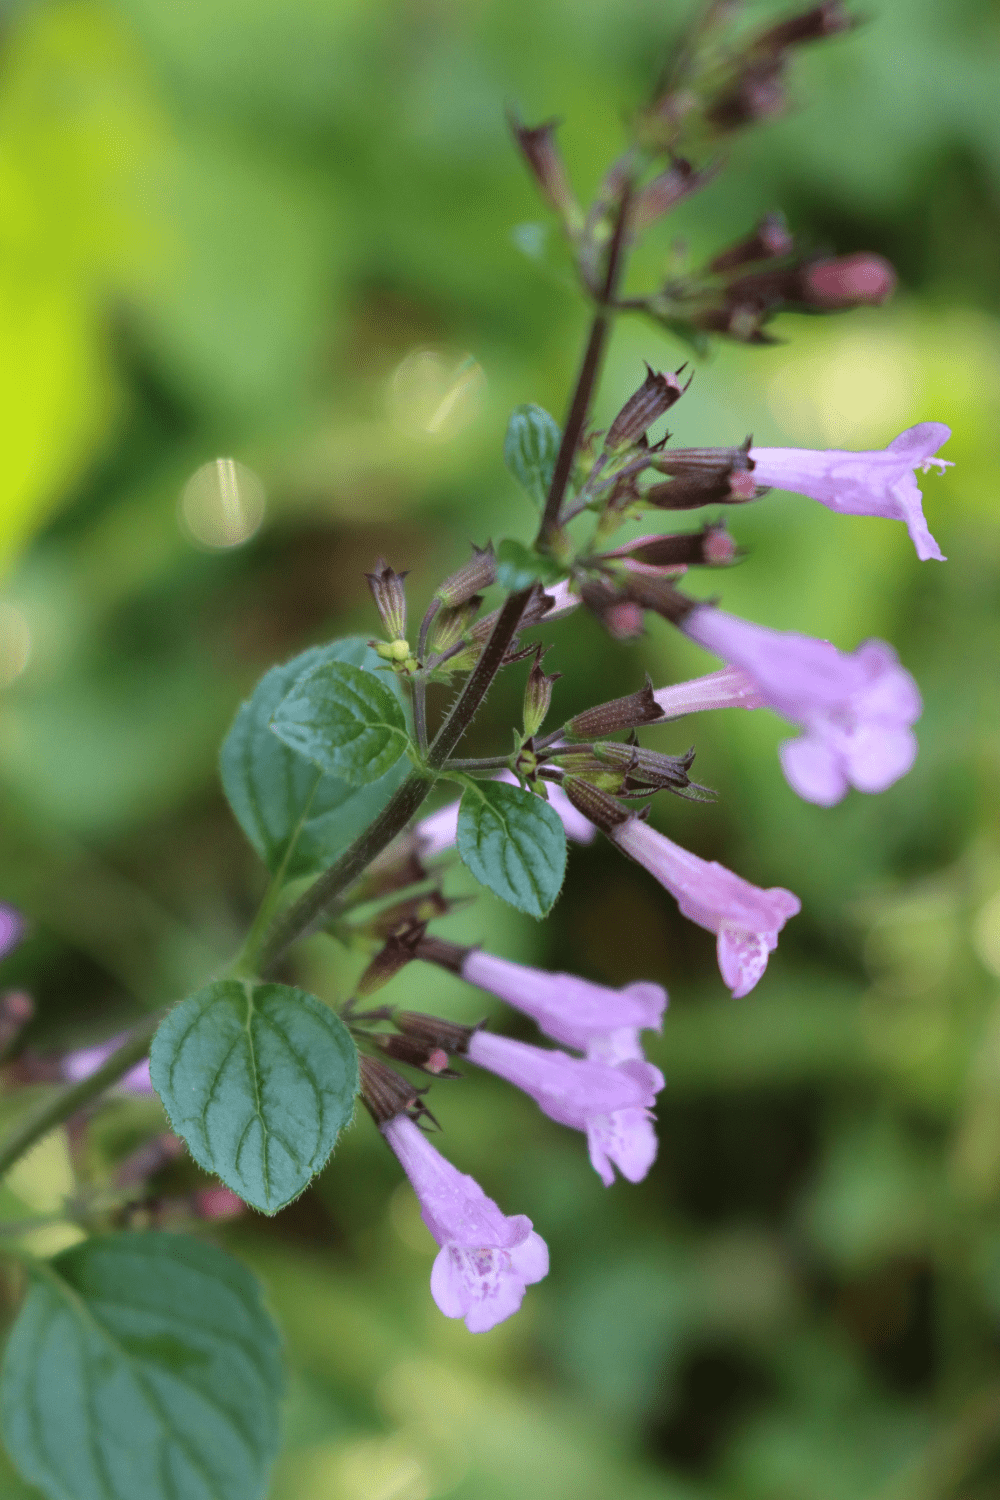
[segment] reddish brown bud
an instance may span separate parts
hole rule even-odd
[[[357,983],[356,991],[357,997],[366,997],[374,993],[387,983],[416,956],[416,948],[425,931],[426,923],[417,920],[409,919],[390,935],[382,949],[371,961]]]
[[[369,1041],[392,1059],[435,1076],[454,1078],[461,1076],[458,1072],[448,1066],[448,1052],[438,1046],[433,1046],[409,1036],[389,1033],[369,1037]]]
[[[625,586],[629,598],[641,608],[652,610],[675,624],[681,624],[697,603],[680,593],[666,578],[649,575],[635,574],[628,577]]]
[[[594,562],[620,559],[630,572],[647,572],[651,574],[676,576],[684,572],[688,566],[706,565],[719,566],[733,561],[736,556],[736,548],[724,525],[712,525],[695,532],[644,537],[595,557]]]
[[[438,588],[435,595],[446,607],[453,608],[464,604],[497,580],[497,563],[492,544],[488,542],[486,547],[481,549],[473,545],[473,556],[470,561],[450,575]]]
[[[683,392],[676,375],[654,372],[647,364],[647,376],[641,388],[627,401],[614,420],[605,438],[605,449],[614,449],[633,444],[643,437],[650,426],[678,400]]]
[[[742,448],[668,450],[651,459],[651,466],[660,472],[676,476],[670,484],[652,486],[643,496],[644,502],[665,509],[690,509],[713,503],[734,504],[757,498],[767,491],[755,485],[752,475],[753,462],[749,457],[749,440]]]
[[[429,934],[424,934],[417,946],[416,957],[424,961],[435,963],[453,973],[460,975],[465,961],[472,949],[452,943]]]
[[[887,260],[877,254],[862,252],[851,255],[816,261],[803,269],[804,299],[821,308],[836,309],[864,305],[880,305],[893,293],[897,283],[896,271]]]
[[[655,177],[635,196],[630,211],[629,226],[633,235],[640,234],[677,204],[707,185],[719,169],[717,164],[697,172],[687,160],[676,159],[669,169]]]
[[[195,1216],[203,1220],[220,1222],[234,1219],[243,1215],[247,1210],[246,1204],[237,1194],[226,1187],[219,1185],[198,1190],[191,1196]]]
[[[784,57],[779,53],[746,64],[731,83],[705,111],[706,120],[722,132],[728,132],[781,115],[787,107],[787,96],[783,81]]]
[[[601,622],[605,629],[616,639],[632,639],[642,634],[644,627],[642,612],[629,598],[625,592],[605,579],[589,579],[582,584],[581,593],[585,605]]]
[[[394,1020],[396,1027],[409,1039],[433,1050],[441,1050],[448,1054],[464,1055],[473,1034],[479,1029],[479,1025],[468,1026],[418,1012],[396,1012]]]
[[[775,25],[758,36],[754,45],[757,50],[772,53],[792,46],[799,45],[849,31],[857,25],[856,19],[848,13],[840,0],[827,0],[821,4]]]
[[[566,724],[566,732],[575,738],[583,740],[599,739],[623,730],[658,721],[664,718],[663,710],[656,702],[651,680],[647,677],[644,688],[637,692],[589,709],[577,715]]]
[[[794,248],[794,238],[788,230],[784,216],[779,213],[770,213],[762,220],[751,234],[716,256],[709,263],[708,270],[717,274],[761,261],[790,255]]]
[[[374,572],[365,575],[389,641],[404,640],[406,635],[406,601],[404,585],[406,573],[398,574],[388,566],[382,557],[376,560]]]
[[[555,131],[560,122],[555,120],[546,122],[536,127],[524,127],[512,112],[508,116],[510,126],[524,157],[545,197],[561,218],[568,232],[575,235],[583,226],[584,216],[570,185],[563,161],[555,143]]]

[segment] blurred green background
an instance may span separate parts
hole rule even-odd
[[[888,793],[821,811],[790,794],[773,751],[786,730],[767,713],[705,715],[648,740],[669,751],[696,741],[698,778],[721,790],[718,805],[658,807],[660,827],[758,883],[790,886],[804,902],[756,992],[734,1004],[718,980],[711,936],[684,922],[658,885],[603,846],[576,852],[555,916],[540,928],[487,898],[440,924],[441,933],[618,984],[647,977],[670,987],[672,1008],[650,1054],[664,1069],[659,1160],[644,1185],[601,1188],[581,1140],[487,1077],[433,1089],[447,1153],[510,1212],[527,1212],[552,1248],[552,1271],[510,1323],[477,1338],[438,1315],[426,1286],[433,1248],[395,1163],[363,1116],[314,1188],[275,1221],[244,1217],[218,1236],[259,1270],[287,1336],[292,1385],[274,1500],[597,1500],[986,1500],[1000,1493],[1000,932],[997,435],[1000,424],[1000,114],[995,106],[1000,12],[987,0],[879,0],[858,33],[801,53],[791,114],[736,145],[728,172],[651,238],[634,270],[648,284],[678,233],[698,252],[726,244],[775,207],[814,245],[885,252],[900,268],[901,289],[889,308],[827,320],[782,318],[777,349],[724,348],[701,367],[671,423],[678,442],[878,447],[916,420],[949,422],[954,470],[923,483],[928,521],[950,562],[919,564],[901,525],[844,517],[781,493],[732,516],[747,563],[697,585],[754,620],[829,637],[844,649],[875,633],[895,643],[926,699],[916,769]],[[677,0],[26,0],[5,2],[0,27],[0,896],[23,906],[32,931],[0,976],[37,997],[29,1046],[43,1054],[108,1035],[146,1005],[177,995],[236,943],[263,885],[218,790],[216,749],[238,703],[269,664],[330,635],[377,629],[362,575],[379,551],[409,576],[414,607],[475,540],[531,533],[533,518],[500,461],[507,412],[523,400],[563,412],[586,320],[502,121],[511,100],[531,119],[564,116],[563,145],[580,193],[591,191],[687,11]],[[552,626],[557,714],[712,666],[659,621],[641,643],[614,647],[588,618]],[[596,414],[606,420],[642,378],[642,359],[669,369],[686,356],[657,330],[626,321],[616,331]],[[412,966],[385,995],[458,1017],[519,1023],[450,976]],[[365,961],[315,939],[297,962],[300,981],[336,1001]],[[95,1125],[98,1158],[158,1124],[158,1105],[112,1104]],[[55,1136],[11,1186],[37,1210],[67,1172],[66,1142]],[[524,669],[501,681],[474,732],[479,747],[506,747]],[[245,466],[241,506],[222,505],[214,462],[222,454]],[[32,1494],[7,1472],[0,1494]]]

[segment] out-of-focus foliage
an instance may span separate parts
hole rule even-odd
[[[915,420],[948,421],[954,470],[924,483],[927,517],[950,562],[918,564],[902,528],[777,494],[736,514],[732,529],[751,557],[720,581],[726,606],[768,624],[827,636],[846,649],[872,633],[894,641],[926,699],[916,769],[888,793],[823,810],[796,801],[779,773],[774,719],[735,711],[656,732],[658,749],[698,748],[697,777],[722,793],[715,807],[674,803],[658,815],[682,843],[804,899],[758,991],[736,1004],[721,989],[707,935],[683,922],[655,884],[604,846],[573,853],[561,902],[543,927],[485,898],[441,924],[443,933],[618,983],[655,978],[673,995],[654,1058],[666,1074],[659,1163],[642,1187],[598,1185],[579,1141],[491,1079],[434,1086],[446,1152],[510,1212],[527,1212],[551,1244],[553,1271],[513,1321],[478,1339],[439,1317],[426,1288],[433,1247],[393,1160],[365,1119],[348,1132],[319,1184],[274,1221],[246,1217],[224,1236],[262,1274],[287,1338],[293,1380],[274,1500],[590,1500],[986,1500],[1000,1489],[1000,851],[997,830],[1000,537],[995,500],[1000,394],[1000,117],[996,109],[997,12],[987,3],[883,0],[855,34],[803,52],[793,88],[802,109],[735,147],[729,170],[661,232],[634,272],[650,280],[679,233],[697,253],[733,240],[772,207],[824,247],[880,250],[899,264],[903,289],[885,311],[779,323],[780,348],[721,350],[670,415],[679,442],[879,446]],[[421,604],[443,573],[493,533],[530,536],[536,516],[503,467],[503,433],[517,403],[563,411],[585,317],[502,121],[512,98],[531,120],[559,113],[571,172],[589,192],[687,11],[677,0],[66,0],[5,7],[0,35],[0,558],[0,896],[23,906],[34,928],[1,977],[36,994],[40,1014],[27,1041],[41,1053],[109,1034],[137,1009],[186,992],[236,947],[262,883],[217,788],[216,751],[239,703],[266,667],[332,635],[376,630],[362,574],[381,550]],[[708,665],[666,625],[624,649],[576,616],[554,627],[555,715]],[[108,1106],[81,1161],[55,1136],[7,1181],[0,1214],[50,1211],[71,1168],[96,1177],[163,1116],[150,1102]],[[658,332],[626,320],[616,331],[597,414],[606,423],[644,373],[686,357]],[[485,1000],[449,976],[414,964],[386,996],[473,1021]],[[343,996],[363,964],[316,938],[294,977],[324,997]],[[523,669],[510,671],[474,728],[483,754],[519,713]],[[5,1473],[0,1495],[32,1493]]]

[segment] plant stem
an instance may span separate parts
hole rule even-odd
[[[164,1013],[160,1011],[143,1019],[123,1044],[90,1076],[61,1090],[52,1097],[46,1100],[19,1122],[0,1145],[0,1177],[40,1139],[52,1129],[71,1117],[109,1086],[116,1082],[148,1053],[150,1043]]]
[[[580,443],[611,322],[610,306],[613,301],[623,266],[623,252],[631,189],[630,182],[623,192],[609,249],[604,282],[597,299],[598,310],[593,319],[589,337],[568,414],[539,531],[536,546],[546,546],[559,524],[560,511],[576,453]]]
[[[482,703],[516,633],[534,589],[529,589],[508,596],[501,609],[494,628],[476,665],[468,678],[458,699],[439,731],[428,753],[427,762],[429,768],[437,772],[443,767]]]
[[[511,754],[502,756],[462,759],[449,759],[446,764],[449,771],[471,772],[501,769],[508,767],[512,758]]]

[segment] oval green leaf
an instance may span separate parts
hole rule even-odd
[[[503,782],[475,782],[465,790],[460,804],[457,831],[457,848],[464,863],[481,883],[514,907],[536,918],[543,918],[553,906],[563,883],[566,860],[566,837],[562,821],[548,803],[526,791]]]
[[[359,787],[326,772],[288,747],[271,731],[271,718],[296,681],[311,669],[325,662],[343,661],[372,673],[382,661],[361,637],[351,637],[309,650],[266,673],[247,702],[241,706],[220,753],[222,785],[232,810],[255,850],[273,873],[281,868],[288,879],[318,873],[330,865],[378,815],[408,773],[409,763],[403,759],[367,786]],[[402,691],[394,674],[381,673],[379,678],[399,699]]]
[[[263,1305],[259,1287],[249,1271],[220,1250],[183,1235],[147,1232],[101,1236],[72,1247],[41,1267],[10,1335],[0,1376],[0,1417],[5,1445],[24,1476],[53,1500],[261,1500],[279,1443],[279,1403],[282,1387],[278,1332]]]
[[[345,662],[325,660],[307,669],[294,683],[273,714],[271,729],[280,741],[330,775],[337,776],[354,786],[376,781],[404,755],[410,741],[401,704],[391,691],[371,672]]]
[[[550,486],[562,435],[559,426],[548,412],[535,404],[522,404],[515,408],[510,418],[504,442],[503,456],[508,470],[540,508],[544,508]]]
[[[176,1132],[184,1138],[195,1160],[256,1208],[272,1215],[297,1196],[327,1161],[339,1133],[351,1118],[358,1085],[357,1051],[347,1028],[329,1008],[303,990],[277,984],[223,979],[174,1006],[158,1029],[150,1053],[150,1077]]]

